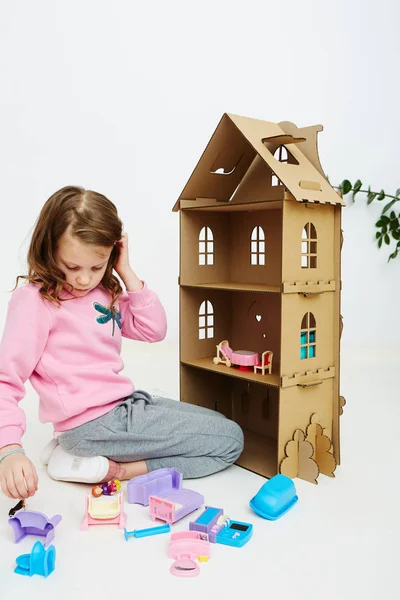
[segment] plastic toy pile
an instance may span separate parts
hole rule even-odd
[[[223,509],[205,505],[203,511],[196,520],[190,521],[188,531],[171,532],[170,526],[204,505],[204,497],[198,492],[182,488],[182,473],[173,468],[163,468],[130,480],[127,485],[128,503],[149,506],[149,515],[152,521],[161,520],[163,525],[131,531],[126,530],[126,515],[124,511],[124,497],[120,481],[115,479],[103,484],[96,485],[86,496],[85,512],[80,529],[85,530],[94,525],[117,524],[123,531],[125,540],[167,533],[171,533],[168,554],[173,561],[169,571],[177,577],[193,577],[200,573],[200,563],[207,562],[210,556],[210,544],[216,543],[241,548],[251,540],[253,529],[252,524],[231,519],[225,515]],[[9,513],[9,523],[13,530],[15,544],[30,535],[42,537],[44,542],[35,541],[30,554],[17,555],[15,573],[30,576],[35,574],[47,577],[55,570],[56,550],[52,543],[55,533],[55,528],[62,518],[59,514],[49,519],[45,514],[27,509],[24,501],[20,501]],[[280,474],[267,481],[250,501],[250,506],[257,515],[269,520],[276,520],[290,510],[298,500],[294,483],[290,478]]]

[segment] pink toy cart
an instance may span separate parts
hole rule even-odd
[[[86,506],[85,515],[81,527],[82,530],[87,530],[90,525],[95,525],[118,524],[120,529],[124,529],[126,522],[126,516],[124,510],[123,493],[122,491],[112,496],[103,496],[96,498],[89,494],[86,495]]]
[[[230,348],[228,340],[224,340],[219,344],[217,346],[217,356],[213,358],[213,363],[217,365],[222,363],[229,367],[236,365],[245,370],[253,370],[253,367],[260,364],[259,356],[257,352],[245,350],[240,350],[234,351]]]

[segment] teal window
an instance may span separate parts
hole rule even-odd
[[[316,355],[316,321],[313,313],[308,312],[304,316],[302,320],[301,326],[300,337],[300,359],[314,358]]]

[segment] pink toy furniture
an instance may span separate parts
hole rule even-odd
[[[210,553],[210,544],[208,540],[208,535],[197,531],[184,531],[171,534],[169,553],[169,557],[175,561],[172,565],[170,570],[172,574],[181,577],[192,577],[199,574],[199,565],[195,561],[196,559],[203,562],[208,560]]]
[[[112,496],[103,496],[96,498],[89,494],[86,495],[86,509],[84,518],[81,527],[82,530],[87,530],[89,525],[95,525],[118,524],[120,529],[124,529],[126,522],[126,516],[124,512],[123,493],[122,491]]]
[[[213,363],[217,365],[221,363],[229,367],[236,365],[240,367],[253,367],[260,363],[258,353],[246,350],[240,350],[234,351],[230,348],[228,340],[224,340],[219,344],[217,346],[217,356],[213,358]]]
[[[149,510],[151,518],[154,522],[157,518],[171,524],[179,520],[188,514],[201,507],[204,502],[204,497],[199,493],[195,491],[186,489],[180,489],[170,493],[162,498],[158,496],[150,496]]]

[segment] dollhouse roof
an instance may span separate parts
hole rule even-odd
[[[282,198],[282,188],[286,188],[296,201],[346,205],[341,197],[330,185],[324,173],[319,160],[317,146],[317,133],[323,129],[321,125],[300,128],[289,122],[273,123],[225,113],[222,118],[173,209],[178,212],[182,200],[212,199],[228,203],[242,188],[242,198],[249,192],[254,196],[262,189],[270,192],[264,196],[266,201]],[[290,157],[289,162],[282,162],[273,155],[279,147],[285,148]],[[271,189],[271,171],[283,185]],[[264,201],[262,195],[257,199]]]

